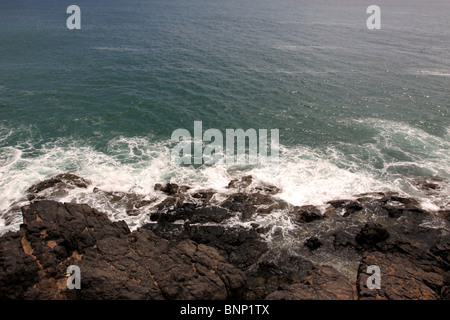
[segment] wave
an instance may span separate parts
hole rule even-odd
[[[415,74],[422,75],[435,76],[446,77],[450,77],[450,70],[443,70],[445,71],[437,70],[418,70],[420,71],[416,71]]]
[[[160,192],[154,190],[154,184],[168,182],[192,186],[193,190],[202,189],[213,189],[224,194],[230,192],[226,187],[230,180],[245,175],[253,175],[255,184],[269,184],[277,186],[280,190],[278,197],[294,205],[322,205],[331,200],[353,198],[362,193],[390,191],[418,199],[425,210],[438,210],[450,207],[450,149],[449,134],[443,137],[434,136],[409,125],[387,121],[371,119],[356,122],[358,126],[366,127],[374,131],[373,139],[363,144],[343,143],[322,148],[313,148],[301,145],[291,147],[281,146],[279,166],[261,165],[248,166],[224,164],[195,167],[181,167],[170,162],[170,145],[168,141],[156,141],[151,137],[118,137],[110,140],[104,150],[98,150],[82,141],[69,141],[62,139],[44,144],[34,148],[31,143],[18,146],[8,146],[0,148],[0,214],[0,233],[17,229],[22,222],[19,207],[28,203],[24,193],[31,185],[61,173],[70,172],[89,180],[91,184],[87,189],[75,188],[66,194],[55,197],[57,201],[86,203],[108,214],[112,220],[125,220],[132,229],[148,221],[148,216],[128,216],[123,207],[111,207],[98,193],[94,192],[94,187],[104,191],[132,193],[151,199],[157,198],[162,201],[164,197]],[[417,179],[433,179],[438,186],[432,193],[417,186]]]

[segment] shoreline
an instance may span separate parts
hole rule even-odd
[[[21,208],[24,220],[18,232],[9,232],[0,238],[3,258],[0,262],[0,297],[5,299],[158,299],[202,300],[219,299],[260,300],[264,299],[285,300],[308,300],[391,299],[395,300],[424,299],[433,300],[450,299],[450,273],[449,250],[450,210],[432,212],[422,209],[416,199],[403,197],[393,192],[362,194],[355,198],[329,201],[324,211],[313,205],[295,206],[276,197],[279,188],[269,185],[251,189],[252,175],[232,180],[226,188],[231,191],[220,198],[216,190],[198,190],[191,194],[190,187],[171,183],[155,185],[154,189],[168,195],[162,202],[155,202],[127,194],[95,190],[113,203],[133,200],[127,214],[137,214],[137,210],[153,205],[155,209],[145,224],[131,231],[125,221],[112,221],[103,213],[85,204],[59,203],[45,198],[74,187],[86,188],[89,182],[75,175],[62,174],[34,185],[28,189],[29,204]],[[65,286],[65,268],[72,264],[79,265],[82,275],[81,290],[68,290]],[[382,284],[380,289],[367,289],[368,267],[373,265],[380,267]],[[431,191],[438,186],[429,181],[425,186]]]

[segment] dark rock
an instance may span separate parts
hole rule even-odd
[[[412,183],[420,189],[426,191],[428,191],[428,193],[432,193],[432,192],[441,190],[441,186],[435,182],[439,182],[443,181],[443,179],[437,178],[432,178],[430,179],[418,179],[413,181]]]
[[[300,206],[295,206],[293,211],[292,211],[288,213],[294,216],[294,221],[302,223],[307,223],[318,220],[319,220],[325,217],[323,216],[318,208],[312,205],[305,205],[305,206],[298,207]]]
[[[197,243],[207,245],[213,247],[230,263],[242,270],[246,270],[250,266],[258,261],[258,260],[268,249],[267,243],[260,238],[261,228],[254,228],[248,229],[240,226],[232,227],[227,227],[219,225],[190,225],[190,223],[181,224],[165,223],[159,223],[155,224],[147,224],[142,227],[149,229],[159,236],[172,241],[179,241],[183,239],[189,239]]]
[[[375,223],[367,223],[356,236],[355,239],[358,244],[364,248],[368,249],[369,248],[373,248],[376,244],[385,240],[389,237],[389,232],[379,224]]]
[[[178,220],[189,220],[190,223],[203,223],[210,222],[219,223],[228,218],[232,215],[229,210],[216,206],[205,206],[194,203],[177,201],[177,198],[169,197],[162,202],[158,207],[158,211],[151,214],[151,220],[156,221],[161,223],[174,222]]]
[[[342,216],[347,217],[350,215],[363,209],[363,207],[359,202],[351,200],[333,200],[326,203],[330,205],[335,209],[338,209],[343,211]]]
[[[192,195],[193,198],[201,200],[203,205],[209,205],[212,198],[216,193],[214,190],[202,190],[198,191]]]
[[[126,213],[131,216],[136,216],[142,213],[141,208],[149,206],[156,201],[156,198],[146,199],[146,196],[133,193],[120,192],[114,191],[115,192],[105,191],[95,187],[92,192],[96,193],[99,197],[101,197],[103,201],[107,202],[109,206],[117,210],[121,210],[125,209]]]
[[[231,195],[224,201],[219,205],[232,211],[241,213],[242,220],[247,220],[251,219],[253,215],[257,213],[264,214],[268,214],[275,210],[285,209],[289,206],[285,201],[273,198],[272,196],[259,193],[253,193],[249,194],[241,193],[236,193]]]
[[[337,270],[330,266],[324,266],[315,268],[309,272],[307,276],[291,285],[286,289],[273,292],[266,297],[267,300],[351,300],[355,299],[356,295],[351,282],[344,275],[340,274]]]
[[[285,252],[268,252],[253,266],[246,271],[248,287],[247,299],[255,299],[259,300],[264,298],[271,293],[284,287],[287,287],[291,284],[306,276],[307,272],[313,269],[313,264],[308,260],[299,256],[295,256]]]
[[[63,173],[65,174],[60,174],[48,179],[33,185],[27,189],[27,197],[29,201],[36,199],[45,199],[51,197],[59,197],[64,196],[68,194],[68,190],[76,188],[86,188],[90,183],[86,180],[80,177],[73,174],[67,173]]]
[[[246,269],[257,261],[268,249],[267,243],[260,239],[258,229],[250,229],[239,227],[206,226],[189,226],[186,232],[187,237],[196,242],[211,246],[217,249],[227,261],[242,270]]]
[[[228,188],[240,189],[244,189],[249,186],[252,182],[253,178],[252,176],[244,176],[240,178],[242,179],[234,179],[230,181],[227,187]]]
[[[169,195],[176,195],[180,193],[183,193],[190,189],[190,187],[186,186],[179,186],[178,184],[172,183],[168,183],[164,185],[159,184],[155,184],[154,189],[154,190],[159,191],[161,191]]]
[[[267,194],[274,195],[280,192],[280,189],[275,186],[271,185],[264,185],[260,186],[257,186],[254,188],[256,192]]]
[[[31,254],[33,250],[27,241],[25,233],[22,231],[14,233],[10,232],[0,238],[0,299],[15,299],[24,297],[25,292],[31,289],[34,284],[38,281],[40,269],[36,260]]]
[[[437,214],[438,216],[444,218],[442,219],[446,219],[450,224],[450,210],[441,210],[437,212]]]
[[[339,230],[339,232],[334,233],[333,236],[333,246],[335,250],[338,250],[344,248],[355,248],[357,245],[355,239],[355,234],[351,233],[346,230]]]
[[[95,210],[86,205],[64,204],[51,201],[40,201],[23,208],[24,223],[20,231],[0,238],[0,297],[27,299],[220,299],[244,297],[245,278],[243,273],[226,262],[215,249],[189,240],[183,240],[173,243],[159,237],[149,230],[141,229],[131,233],[124,222],[110,222],[106,215]],[[67,290],[65,274],[67,267],[74,264],[81,268],[81,290]]]
[[[446,284],[444,276],[444,271],[437,266],[430,262],[416,261],[401,255],[377,252],[365,252],[362,258],[358,273],[358,293],[359,299],[378,299],[401,300],[434,300],[438,299]],[[367,281],[371,274],[367,274],[368,267],[374,265],[380,267],[380,289],[369,289],[367,286]]]
[[[306,240],[304,244],[309,250],[313,251],[317,249],[322,246],[323,243],[316,237],[311,237]]]
[[[446,267],[446,269],[450,270],[450,238],[446,237],[444,238],[439,238],[436,242],[430,249],[431,253],[432,253],[436,256],[441,258],[444,261],[440,262]]]

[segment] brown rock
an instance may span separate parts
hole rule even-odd
[[[364,253],[359,269],[358,278],[358,294],[360,299],[378,299],[401,300],[435,300],[439,298],[439,294],[445,285],[444,271],[437,266],[424,261],[415,261],[404,256],[395,254],[375,252]],[[381,278],[380,289],[367,289],[367,280],[370,275],[366,273],[367,268],[372,265],[379,266]]]
[[[106,215],[86,205],[72,204],[64,204],[46,200],[34,203],[23,208],[24,223],[20,232],[8,234],[0,239],[0,297],[15,299],[214,299],[223,299],[240,297],[244,294],[245,280],[243,273],[225,261],[219,254],[216,249],[187,240],[174,243],[156,236],[152,231],[143,229],[130,233],[125,222],[110,222]],[[81,290],[67,290],[65,274],[67,267],[74,264],[81,268]]]
[[[351,283],[347,278],[332,267],[324,265],[311,270],[307,276],[291,285],[285,290],[276,291],[268,295],[265,299],[272,300],[353,300],[355,297],[355,292]]]
[[[303,206],[295,206],[293,211],[292,211],[288,213],[294,216],[294,221],[302,223],[307,223],[319,220],[325,217],[326,216],[323,216],[318,208],[312,205],[307,205]]]
[[[41,199],[45,199],[49,197],[60,196],[65,196],[68,192],[67,190],[78,188],[86,188],[90,183],[86,180],[80,177],[73,174],[67,173],[63,173],[65,174],[60,174],[31,186],[27,190],[28,195],[27,196],[28,200]],[[45,191],[45,194],[42,192]]]

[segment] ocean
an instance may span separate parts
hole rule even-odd
[[[121,1],[1,0],[0,5],[0,234],[19,228],[22,218],[18,207],[26,203],[25,192],[32,184],[69,171],[92,182],[88,189],[77,188],[55,200],[87,203],[117,220],[125,219],[132,229],[149,221],[148,214],[128,216],[123,208],[112,208],[93,192],[94,187],[107,191],[117,191],[162,198],[161,192],[154,190],[154,184],[169,182],[189,185],[195,188],[224,190],[231,179],[251,174],[257,183],[273,184],[280,189],[279,197],[295,205],[322,205],[331,200],[352,198],[361,193],[387,191],[418,199],[424,209],[433,210],[450,209],[450,2],[446,0],[415,1],[299,0],[231,0],[165,1],[139,0]],[[203,129],[279,129],[280,159],[277,169],[263,164],[249,165],[218,164],[194,166],[173,164],[170,160],[172,131],[182,128],[194,132],[194,121],[202,121]],[[69,30],[66,25],[68,5],[77,4],[81,10],[81,30]],[[381,30],[369,30],[366,25],[368,5],[377,4],[381,10]],[[431,193],[416,186],[421,180],[432,181],[440,187]]]

